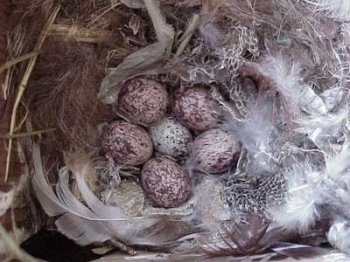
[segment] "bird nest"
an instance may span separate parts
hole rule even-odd
[[[50,261],[86,261],[101,258],[122,261],[133,256],[144,261],[227,257],[239,261],[252,261],[316,257],[331,261],[348,261],[349,246],[350,192],[349,105],[350,5],[347,0],[237,0],[233,1],[219,0],[161,0],[45,0],[17,1],[5,0],[0,3],[0,39],[1,127],[4,146],[1,150],[2,178],[0,196],[0,214],[3,223],[0,229],[0,257],[28,261],[38,258]]]

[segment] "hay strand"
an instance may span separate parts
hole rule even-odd
[[[0,74],[6,70],[12,67],[17,64],[32,58],[35,56],[39,55],[38,54],[37,52],[31,52],[29,53],[24,55],[11,60],[0,66]]]
[[[23,77],[20,82],[12,112],[10,126],[9,135],[13,135],[16,123],[16,118],[17,112],[20,102],[25,90],[31,74],[35,65],[38,56],[35,56],[30,59]],[[60,9],[60,5],[57,5],[54,9],[45,26],[35,48],[34,52],[38,52],[41,48],[44,42],[47,35],[48,30],[56,18]],[[6,163],[5,174],[4,182],[7,182],[11,161],[11,155],[13,143],[13,139],[10,138],[8,142],[8,151]]]
[[[105,42],[109,40],[111,35],[111,32],[95,27],[86,28],[84,27],[74,25],[54,24],[52,24],[48,33],[48,35],[61,36],[68,40],[73,40],[79,42],[90,43],[95,44],[93,43],[98,43]]]
[[[4,139],[8,139],[21,138],[25,137],[38,135],[49,132],[52,132],[56,130],[55,128],[51,128],[49,129],[39,130],[35,131],[22,133],[12,134],[13,135],[8,134],[0,136],[0,138]]]

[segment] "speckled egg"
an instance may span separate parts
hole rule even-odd
[[[196,169],[206,173],[211,174],[221,173],[227,170],[233,165],[237,162],[241,147],[241,145],[237,137],[232,133],[218,128],[214,128],[207,131],[198,136],[194,141],[191,150],[191,161],[194,165]]]
[[[142,128],[134,124],[129,123],[124,121],[117,121],[110,124],[105,130],[102,139],[102,149],[106,155],[112,157],[114,161],[118,164],[140,165],[146,162],[151,156],[153,152],[153,147],[152,142],[147,132]]]
[[[187,90],[183,92],[176,94],[174,98],[172,109],[174,116],[184,125],[188,128],[193,130],[197,130],[201,131],[206,130],[214,126],[219,122],[222,115],[220,108],[218,104],[211,96],[210,91],[202,87],[195,87]]]
[[[141,175],[142,186],[147,196],[151,201],[153,205],[161,207],[178,207],[184,203],[189,198],[191,190],[191,182],[188,174],[180,165],[173,161],[164,157],[157,157],[148,161],[144,166]]]
[[[170,156],[174,158],[182,158],[188,155],[189,151],[188,146],[192,139],[191,132],[190,134],[189,130],[178,122],[171,118],[165,118],[155,125],[150,127],[150,133],[153,144],[156,150],[166,155]]]
[[[157,122],[163,118],[166,112],[169,100],[167,92],[163,85],[153,80],[147,78],[143,78],[139,77],[130,80],[124,83],[119,93],[118,98],[118,109],[129,118],[129,120],[137,124],[141,124],[147,126],[153,123]]]

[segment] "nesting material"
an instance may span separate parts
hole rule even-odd
[[[103,201],[108,205],[117,206],[123,209],[126,214],[131,217],[135,216],[140,215],[141,211],[144,209],[145,195],[141,187],[137,182],[125,180],[121,182],[121,183],[116,189],[112,190],[106,190],[101,193]]]
[[[0,25],[1,23],[0,29],[1,33],[0,34],[0,65],[2,65],[6,60],[6,53],[7,41],[6,36],[8,28],[7,29],[8,22],[7,24],[8,14],[7,1],[2,1],[0,4]],[[4,82],[4,73],[0,72],[0,88]],[[3,97],[1,96],[0,96],[1,99]]]
[[[115,162],[119,164],[138,165],[142,164],[148,160],[151,156],[153,151],[153,147],[152,142],[147,132],[142,128],[136,125],[127,122],[121,121],[117,121],[112,123],[107,127],[103,134],[102,147],[105,154],[113,158]]]
[[[29,80],[24,100],[19,103],[17,121],[22,127],[14,130],[22,139],[13,138],[32,163],[28,163],[36,196],[46,214],[53,219],[58,230],[79,244],[86,245],[98,243],[113,244],[122,252],[134,254],[135,249],[179,254],[243,256],[243,260],[273,260],[283,256],[301,259],[303,255],[320,254],[314,247],[326,239],[335,248],[349,253],[348,228],[350,217],[349,165],[350,149],[349,101],[350,51],[349,1],[341,0],[190,1],[186,0],[99,1],[63,0],[54,23],[50,28]],[[32,51],[55,2],[49,0],[28,0],[29,9],[22,3],[13,5],[16,13],[25,13],[11,34],[8,51],[12,59]],[[8,70],[10,93],[16,91],[28,63],[23,62]],[[55,128],[55,131],[34,138],[20,133]],[[109,123],[103,132],[96,132],[103,123]],[[90,177],[99,180],[93,186],[89,182]],[[308,246],[299,246],[307,240]]]
[[[141,176],[142,186],[146,193],[148,198],[151,200],[154,205],[162,207],[177,207],[183,204],[189,198],[191,191],[191,182],[187,172],[177,163],[164,157],[158,157],[148,161],[143,168]]]

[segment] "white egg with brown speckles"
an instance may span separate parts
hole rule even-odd
[[[152,124],[157,122],[163,118],[166,112],[169,100],[167,91],[165,87],[160,83],[151,79],[146,78],[142,77],[138,77],[130,80],[124,83],[119,93],[118,98],[118,108],[121,113],[125,114],[128,119],[134,123],[143,125],[148,126]]]
[[[198,136],[194,141],[192,145],[190,158],[192,163],[196,169],[205,173],[212,174],[218,174],[228,170],[232,166],[236,164],[237,162],[241,147],[241,144],[236,136],[232,133],[218,128],[214,128],[207,131]]]
[[[123,121],[116,121],[107,126],[103,134],[102,141],[102,148],[105,154],[111,157],[118,164],[140,165],[146,162],[152,155],[153,151],[153,147],[152,142],[147,132],[142,128],[134,124]]]
[[[178,207],[188,200],[191,192],[191,183],[190,178],[185,169],[174,161],[164,157],[157,157],[148,161],[144,166],[142,170],[141,177],[142,186],[147,196],[151,201],[153,205],[160,207]]]
[[[192,139],[192,135],[188,129],[175,120],[171,118],[165,118],[158,123],[150,127],[150,135],[154,146],[157,151],[166,155],[170,156],[174,158],[181,159],[187,156],[189,152],[188,146]]]
[[[189,129],[200,131],[203,131],[213,127],[220,121],[222,117],[222,113],[219,105],[212,97],[210,91],[206,88],[202,86],[197,86],[186,90],[175,95],[174,100],[172,106],[172,111],[176,119]]]

